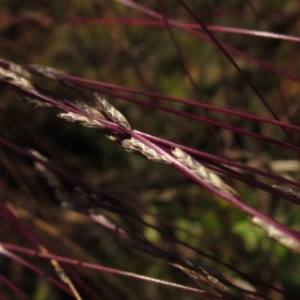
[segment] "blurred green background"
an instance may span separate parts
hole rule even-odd
[[[22,65],[39,64],[59,69],[76,76],[149,92],[153,92],[191,100],[271,118],[269,111],[215,45],[171,26],[175,43],[166,27],[150,25],[151,17],[115,1],[9,1],[0,3],[0,57]],[[119,146],[107,140],[103,132],[86,128],[57,118],[58,109],[36,109],[15,98],[15,93],[1,85],[0,91],[1,107],[30,130],[45,147],[56,153],[74,172],[90,183],[138,205],[146,211],[157,213],[186,231],[168,229],[170,234],[200,250],[206,252],[256,278],[286,291],[289,296],[285,297],[264,287],[257,289],[271,299],[290,299],[300,293],[299,277],[300,265],[298,257],[267,237],[249,221],[246,215],[201,188],[168,166],[155,164],[122,150]],[[12,208],[57,254],[187,285],[192,285],[189,279],[163,261],[138,252],[81,214],[62,208],[57,204],[53,194],[37,174],[29,160],[0,146],[0,195]],[[225,158],[251,165],[261,170],[270,171],[272,162],[279,160],[298,160],[297,153],[220,128],[214,127],[102,94],[128,118],[135,129]],[[261,30],[297,36],[300,29],[298,1],[231,1],[189,1],[190,8],[205,24]],[[280,120],[298,124],[300,82],[290,80],[285,76],[274,74],[246,58],[231,53],[233,58],[261,93]],[[202,299],[198,296],[150,283],[102,273],[78,267],[75,272],[103,299]],[[295,75],[299,74],[298,43],[288,41],[229,33],[213,32],[219,40],[267,64],[273,64],[285,71]],[[299,231],[299,208],[254,187],[226,178],[226,182],[238,190],[245,200],[256,208]],[[182,104],[163,101],[157,97],[149,97],[128,93],[132,97],[205,117],[288,143],[288,139],[280,128]],[[0,257],[2,274],[24,290],[31,299],[67,299],[44,278],[27,272],[23,267]],[[196,23],[178,1],[140,1],[139,5],[159,13],[162,8],[165,15],[179,22]],[[156,245],[168,251],[175,251],[184,257],[201,257],[191,250],[166,240],[149,227],[136,224],[145,236]],[[0,123],[3,135],[22,147],[40,150],[32,140],[1,116]],[[35,81],[46,90],[74,102],[80,100],[77,94],[54,81],[36,77]],[[1,241],[27,246],[27,242],[1,220]],[[232,280],[239,278],[237,274],[209,260],[204,259]],[[140,212],[140,218],[157,226],[165,226],[156,218]],[[299,172],[282,172],[278,174],[299,181]],[[7,299],[16,299],[6,287],[2,286]],[[116,214],[109,214],[116,221],[125,226]],[[270,180],[258,177],[261,182],[272,184]],[[51,267],[44,265],[45,271],[51,273]],[[139,19],[149,24],[136,23]],[[70,190],[75,188],[67,184]]]

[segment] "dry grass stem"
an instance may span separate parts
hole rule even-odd
[[[73,294],[75,299],[77,300],[81,300],[82,299],[79,293],[71,280],[59,263],[57,260],[53,259],[51,259],[50,262],[54,269],[57,275],[64,284],[65,284],[69,287]],[[39,247],[41,253],[50,254],[48,250],[46,248],[41,245]]]
[[[242,299],[246,299],[244,298],[237,298],[231,290],[231,289],[224,284],[218,279],[208,271],[202,267],[197,266],[197,271],[193,268],[189,268],[178,263],[169,263],[173,266],[179,269],[190,277],[198,283],[202,283],[206,285],[208,285],[212,288],[217,291],[227,299],[233,300]]]

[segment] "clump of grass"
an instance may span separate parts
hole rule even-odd
[[[299,287],[293,278],[299,268],[300,237],[297,217],[299,213],[298,152],[297,95],[299,78],[291,72],[297,72],[297,62],[292,62],[287,69],[288,54],[295,58],[294,51],[299,40],[292,34],[297,20],[293,18],[292,5],[273,3],[273,7],[255,6],[249,3],[237,8],[233,2],[216,6],[208,4],[187,4],[181,0],[171,4],[161,1],[139,4],[129,0],[114,2],[92,1],[88,4],[79,2],[67,10],[62,7],[34,8],[29,12],[26,5],[10,4],[2,15],[3,44],[0,65],[0,80],[2,89],[1,124],[7,129],[0,134],[1,160],[5,172],[1,180],[1,218],[3,227],[0,246],[3,267],[8,266],[0,278],[3,289],[2,297],[13,295],[22,299],[58,299],[67,297],[78,299],[136,299],[143,295],[148,299],[178,298],[237,299],[297,299]],[[237,24],[233,15],[243,16]],[[277,34],[277,26],[284,32]],[[15,94],[23,101],[15,100]]]

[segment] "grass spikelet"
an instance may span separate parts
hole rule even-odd
[[[133,138],[129,139],[125,139],[122,143],[122,147],[128,152],[133,152],[145,158],[154,162],[162,163],[166,164],[170,164],[170,161],[164,156],[156,152],[156,151],[145,144]]]
[[[225,183],[224,182],[220,177],[213,172],[209,170],[200,163],[195,160],[189,155],[185,152],[179,148],[173,148],[172,151],[173,156],[181,163],[187,167],[189,169],[197,176],[207,183],[218,189],[223,192],[229,194],[239,197],[239,194],[233,189]]]
[[[127,130],[131,130],[131,127],[127,119],[115,108],[98,94],[96,92],[94,95],[98,101],[97,104],[97,106],[101,112],[111,120],[117,124],[121,127]]]
[[[78,122],[82,125],[89,128],[96,128],[100,129],[104,128],[103,124],[97,120],[89,118],[83,115],[72,112],[67,112],[69,113],[61,113],[57,115],[59,117],[65,119],[70,122]],[[90,106],[86,104],[77,104],[78,107],[91,116],[100,119],[105,119],[105,118],[101,112],[91,106]]]
[[[251,220],[253,224],[254,224],[260,228],[267,233],[268,236],[276,240],[281,244],[287,248],[298,254],[300,254],[300,243],[296,240],[293,237],[289,236],[282,231],[267,223],[262,219],[258,217],[253,217]]]
[[[300,193],[299,191],[295,191],[295,190],[288,186],[282,185],[274,185],[271,187],[273,187],[283,192],[288,195],[290,195],[298,199],[300,199]]]
[[[49,67],[36,64],[31,64],[30,67],[37,73],[43,76],[48,78],[57,80],[57,75],[61,74],[65,74],[65,72],[61,70]]]
[[[2,80],[8,83],[25,91],[32,92],[36,91],[35,90],[34,86],[26,79],[13,72],[0,67],[0,80]]]
[[[15,63],[10,63],[9,66],[9,70],[26,79],[30,80],[32,78],[31,74],[20,65]]]
[[[23,95],[19,94],[21,95],[17,95],[17,98],[27,103],[28,104],[33,106],[37,108],[48,108],[53,107],[53,105],[49,103],[41,101],[38,99],[27,95]]]

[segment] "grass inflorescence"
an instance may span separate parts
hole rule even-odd
[[[295,33],[299,22],[295,13],[296,1],[275,1],[271,4],[246,2],[237,6],[233,1],[217,5],[207,1],[190,3],[183,1],[85,1],[76,0],[70,8],[65,2],[32,7],[25,3],[6,3],[1,13],[0,81],[1,87],[0,180],[1,254],[0,297],[5,299],[141,299],[297,299],[300,289],[296,277],[300,270],[299,183],[298,101],[299,87],[297,51],[299,40]]]

